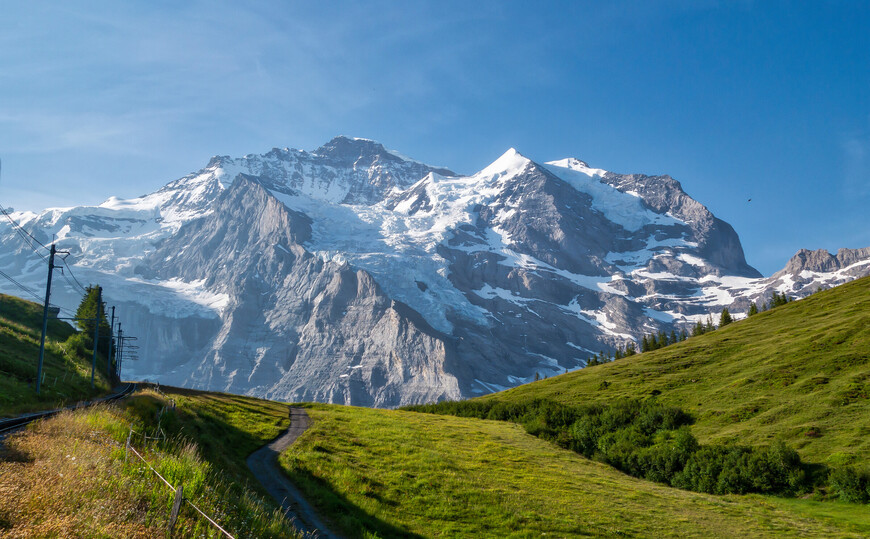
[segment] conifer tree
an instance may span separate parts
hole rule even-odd
[[[704,326],[700,320],[698,320],[695,326],[692,331],[692,336],[697,336],[702,335],[705,331],[705,330]]]
[[[627,357],[635,355],[637,353],[636,350],[635,344],[632,342],[627,345],[625,351],[625,356]]]
[[[641,342],[641,353],[646,352],[650,350],[649,340],[648,339],[647,335],[644,335]]]
[[[97,302],[100,295],[100,287],[96,285],[87,286],[86,292],[81,301],[75,315],[76,320],[75,322],[86,338],[87,347],[93,348],[93,340],[96,323],[98,308]],[[103,337],[110,335],[110,330],[106,315],[105,302],[99,307],[99,334]],[[103,354],[108,354],[109,345],[108,339],[100,339],[98,351]]]
[[[672,328],[669,339],[670,344],[674,344],[678,342],[678,338],[676,332]]]
[[[713,325],[712,316],[713,315],[708,315],[708,317],[705,328],[705,332],[715,331],[715,326]]]
[[[755,302],[750,303],[750,307],[748,312],[748,316],[752,316],[759,313],[758,308]]]
[[[687,333],[686,329],[682,329],[680,335],[680,339],[681,341],[685,341],[688,337],[688,333]]]
[[[723,308],[720,317],[719,328],[723,327],[729,324],[733,321],[731,316],[727,308]]]

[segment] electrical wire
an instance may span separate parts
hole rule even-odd
[[[71,286],[77,285],[78,289],[83,293],[87,293],[86,289],[75,276],[72,270],[72,267],[67,263],[65,259],[61,258],[61,261],[71,277],[75,283],[74,285],[67,279]],[[61,272],[64,277],[66,280],[66,272]]]
[[[0,211],[9,221],[13,226],[16,231],[22,238],[25,242],[34,252],[45,260],[46,260],[45,256],[39,252],[30,240],[35,242],[46,250],[50,250],[48,247],[24,229],[17,223],[15,221],[3,207],[0,203]],[[2,162],[0,162],[0,168],[2,166]]]
[[[24,229],[17,223],[12,218],[0,204],[0,211],[9,221],[12,225],[15,231],[32,251],[45,261],[48,261],[44,254],[40,253],[38,248],[30,241],[32,240],[44,248],[50,249],[43,244]]]
[[[23,291],[29,294],[41,302],[44,301],[44,298],[40,297],[39,294],[34,291],[28,287],[22,284],[4,272],[0,270],[0,275],[14,284]]]
[[[74,276],[72,276],[75,282],[71,281],[65,272],[62,271],[61,274],[64,279],[71,288],[75,291],[79,292],[83,294],[87,294],[87,290],[82,286]],[[69,269],[68,265],[65,269]]]

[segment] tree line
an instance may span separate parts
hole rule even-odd
[[[642,338],[640,344],[640,353],[660,349],[684,341],[690,337],[702,335],[731,324],[734,320],[728,309],[724,307],[720,313],[718,325],[714,324],[712,315],[708,315],[706,321],[698,320],[692,328],[690,335],[685,328],[678,332],[673,328],[669,333],[662,330],[656,333],[645,334]],[[631,342],[623,347],[617,346],[613,353],[600,351],[598,355],[588,358],[585,366],[594,366],[638,354],[635,343]],[[752,302],[748,311],[748,316],[753,316],[757,314],[794,301],[792,297],[774,291],[770,301],[762,304],[760,310],[756,302]]]

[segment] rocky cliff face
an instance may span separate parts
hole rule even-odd
[[[511,150],[481,171],[467,178],[411,160],[372,141],[339,137],[312,152],[284,149],[238,159],[216,157],[203,169],[136,200],[110,199],[100,206],[49,210],[40,214],[15,214],[29,231],[46,243],[56,234],[59,246],[71,251],[78,280],[103,284],[108,302],[118,306],[127,333],[140,336],[141,361],[124,366],[131,377],[289,400],[313,400],[372,406],[387,406],[477,395],[583,366],[589,356],[637,341],[644,333],[691,325],[726,306],[739,315],[753,301],[766,301],[775,290],[797,296],[870,273],[870,249],[799,252],[782,271],[766,279],[746,263],[736,232],[684,192],[679,182],[667,176],[621,175],[593,168],[573,157],[540,165]],[[8,226],[0,225],[0,268],[39,290],[45,265]],[[79,295],[60,280],[53,301],[74,309]]]
[[[303,214],[287,209],[255,179],[240,174],[232,185],[217,198],[209,215],[188,222],[145,258],[135,271],[149,280],[181,279],[186,282],[200,282],[207,288],[230,298],[207,346],[183,365],[176,366],[176,383],[231,392],[250,393],[295,401],[323,401],[371,406],[386,406],[409,402],[421,402],[460,397],[456,377],[445,371],[445,364],[453,360],[449,338],[432,329],[416,312],[386,296],[369,273],[338,262],[321,260],[299,245],[311,238],[311,220]]]

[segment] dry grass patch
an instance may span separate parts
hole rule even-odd
[[[0,454],[0,537],[165,537],[174,494],[140,459],[125,451],[125,442],[132,425],[136,448],[151,465],[174,486],[184,485],[184,496],[237,537],[276,538],[296,537],[296,533],[271,501],[263,498],[235,473],[207,459],[197,443],[180,430],[185,425],[193,432],[201,422],[195,412],[199,399],[191,396],[187,407],[179,403],[174,411],[157,414],[170,401],[166,395],[146,389],[121,404],[104,405],[85,410],[64,413],[8,437]],[[222,537],[221,533],[193,510],[188,504],[184,504],[173,537]],[[245,432],[240,422],[225,425],[224,442],[230,447],[236,446]],[[248,422],[259,413],[250,402],[243,415]],[[153,436],[166,431],[166,440],[143,442],[143,434]],[[214,434],[222,422],[209,415],[207,427]],[[176,418],[177,430],[170,427],[164,419],[184,415],[183,420]]]

